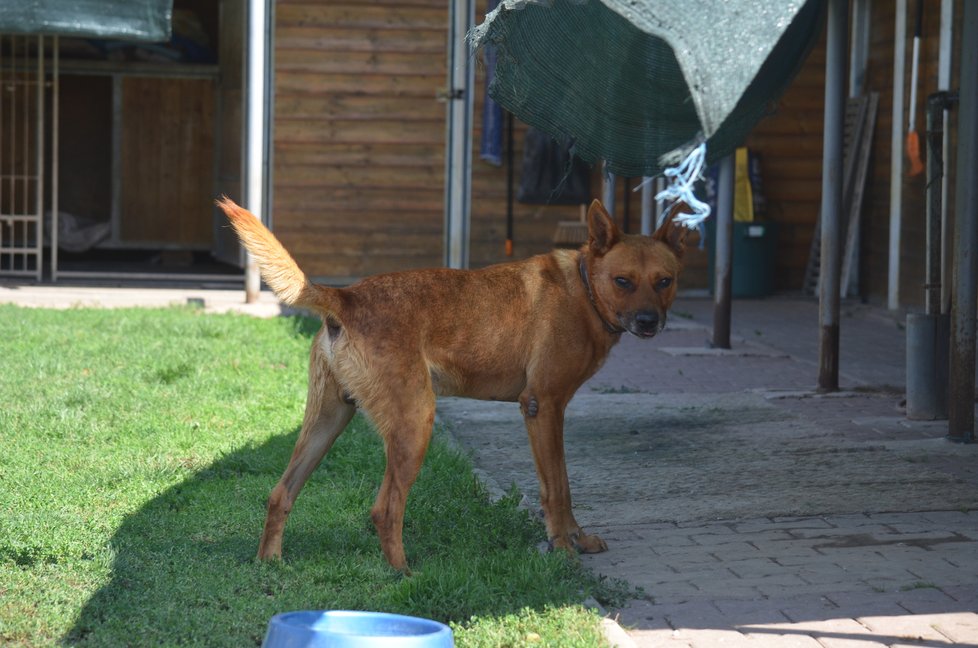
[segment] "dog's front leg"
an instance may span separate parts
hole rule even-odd
[[[567,402],[538,397],[528,392],[520,396],[520,402],[538,474],[541,504],[544,512],[546,527],[550,544],[570,552],[596,553],[608,550],[606,544],[599,536],[585,534],[574,518],[564,455],[563,432],[564,410]]]

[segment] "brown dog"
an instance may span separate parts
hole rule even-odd
[[[687,229],[668,220],[652,237],[623,235],[597,200],[588,211],[589,241],[579,251],[559,250],[520,261],[473,270],[430,269],[372,276],[344,289],[312,284],[280,243],[254,215],[225,198],[218,202],[256,262],[266,283],[287,304],[309,308],[325,321],[312,346],[308,397],[301,432],[286,471],[270,495],[266,521],[258,553],[259,559],[281,558],[283,527],[300,489],[359,407],[371,419],[384,440],[387,459],[386,473],[371,513],[385,557],[396,570],[408,571],[401,534],[406,498],[421,466],[432,433],[436,394],[519,402],[534,455],[547,531],[553,546],[590,553],[608,549],[600,537],[585,534],[574,518],[564,457],[563,422],[565,407],[582,383],[596,372],[624,331],[648,339],[661,331],[674,296]]]

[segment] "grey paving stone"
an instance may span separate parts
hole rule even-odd
[[[759,628],[755,631],[747,631],[750,629],[741,629],[751,641],[751,645],[760,648],[825,648],[816,639],[805,633],[789,633],[774,631],[769,631],[763,628]]]
[[[970,511],[934,511],[920,512],[920,516],[941,527],[953,529],[969,529],[974,531],[978,531],[978,510]]]
[[[872,525],[878,524],[872,520],[871,516],[865,513],[858,513],[854,514],[846,514],[842,515],[834,514],[826,515],[821,518],[831,526],[848,528]]]
[[[659,612],[668,622],[673,629],[714,629],[718,628],[725,629],[730,627],[728,618],[711,601],[692,601],[656,606]]]
[[[901,593],[886,593],[859,591],[841,592],[826,593],[826,598],[832,601],[842,611],[848,616],[852,618],[863,616],[897,616],[906,614],[907,610],[900,605]]]
[[[750,558],[752,559],[730,560],[724,560],[724,566],[739,577],[746,579],[770,576],[777,574],[783,574],[788,571],[781,565],[769,558]]]
[[[966,585],[964,586],[954,586],[942,587],[942,591],[955,600],[961,608],[972,611],[978,612],[978,587]]]
[[[759,548],[752,543],[746,542],[734,543],[704,547],[704,551],[715,558],[720,561],[730,561],[757,558],[764,558],[764,553]]]
[[[899,593],[898,599],[900,607],[913,614],[931,614],[964,611],[968,610],[943,590],[934,588],[918,589]]]
[[[754,645],[749,638],[735,630],[719,630],[702,629],[694,631],[681,630],[677,633],[680,638],[688,640],[691,646],[695,648],[750,648]]]
[[[951,618],[968,616],[959,614],[937,615],[918,615],[904,614],[902,615],[872,616],[859,617],[858,621],[870,630],[878,635],[891,637],[898,641],[911,642],[946,642],[957,639],[953,636],[963,623],[967,624],[966,619]],[[974,630],[978,630],[978,626],[974,626]]]
[[[738,533],[748,533],[761,532],[778,529],[819,529],[830,528],[833,526],[823,518],[819,517],[777,517],[769,519],[751,520],[734,524],[733,527]]]
[[[703,599],[701,590],[687,582],[683,581],[681,582],[665,583],[655,583],[644,586],[647,594],[657,603],[681,603],[693,600],[699,600]]]
[[[744,627],[762,624],[779,623],[784,623],[788,621],[787,617],[781,612],[779,602],[771,599],[736,600],[720,599],[712,602],[715,607],[728,619],[732,627],[736,627],[744,631]]]

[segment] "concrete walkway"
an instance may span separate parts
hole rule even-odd
[[[905,377],[903,323],[886,311],[845,302],[841,322],[841,393],[817,396],[817,304],[812,300],[773,298],[734,302],[732,351],[706,349],[713,306],[708,300],[679,299],[665,332],[652,341],[624,338],[600,372],[584,386],[568,411],[566,442],[575,513],[584,527],[605,537],[610,551],[581,558],[586,566],[620,583],[630,594],[625,601],[604,607],[622,628],[612,624],[607,635],[622,646],[809,646],[815,648],[894,646],[978,646],[978,446],[947,443],[945,422],[909,422],[900,408]],[[520,487],[531,509],[536,508],[536,480],[518,410],[514,405],[447,399],[439,403],[439,414],[490,485]],[[0,302],[50,307],[197,304],[211,311],[237,310],[270,317],[282,311],[267,293],[257,306],[241,305],[241,291],[134,289],[0,285]]]

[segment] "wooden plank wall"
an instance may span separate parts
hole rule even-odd
[[[443,0],[281,0],[276,4],[275,61],[276,85],[274,154],[273,227],[310,275],[343,281],[380,272],[442,265],[445,125],[445,104],[436,97],[446,87],[447,3]],[[478,158],[485,70],[477,66],[470,259],[473,268],[505,260],[506,168],[489,165]],[[515,204],[515,259],[550,250],[558,220],[577,218],[577,208]],[[514,152],[517,182],[521,168],[524,126],[517,123]]]
[[[276,86],[274,152],[273,227],[300,264],[313,276],[346,279],[386,271],[436,265],[441,263],[445,106],[436,100],[436,92],[445,86],[447,4],[442,0],[283,0],[276,3],[275,60]]]
[[[824,32],[787,90],[772,107],[771,114],[760,121],[745,144],[760,157],[762,188],[767,204],[766,219],[778,223],[775,290],[800,292],[821,200],[821,157],[823,136],[825,45]]]

